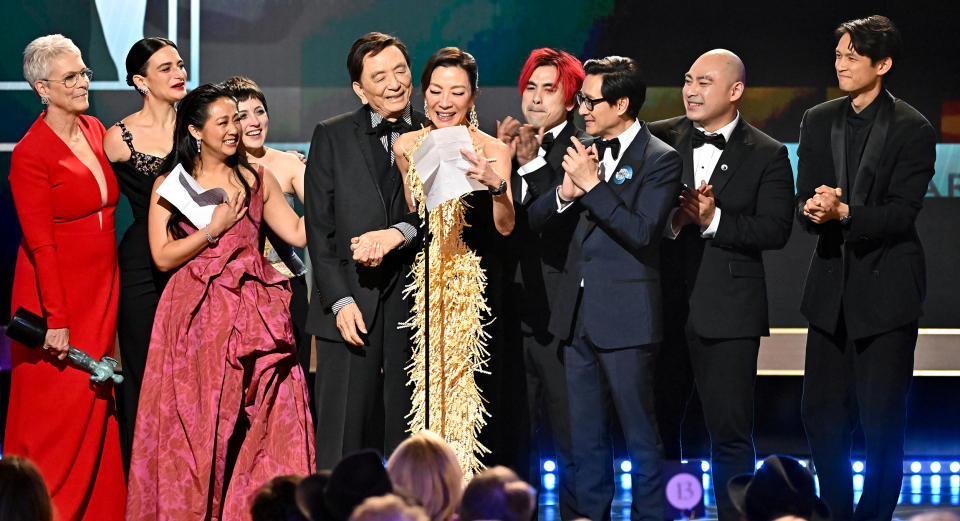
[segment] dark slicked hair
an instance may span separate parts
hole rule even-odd
[[[859,54],[870,58],[872,64],[889,57],[896,65],[902,53],[902,40],[900,32],[890,19],[881,15],[873,15],[866,18],[857,19],[844,22],[837,27],[834,32],[836,45],[844,34],[849,34],[852,48]]]
[[[421,76],[421,90],[425,93],[429,86],[432,74],[437,67],[458,67],[464,70],[467,74],[471,89],[471,94],[477,93],[478,87],[478,68],[476,60],[471,54],[456,47],[445,47],[435,52],[428,60]]]
[[[621,98],[627,97],[629,102],[626,114],[631,118],[637,118],[645,100],[646,84],[642,78],[639,66],[632,58],[617,56],[609,56],[604,58],[588,60],[584,65],[585,75],[602,75],[602,84],[601,89],[602,97],[608,99],[612,103]]]
[[[269,111],[265,97],[260,87],[251,79],[241,76],[234,76],[225,81],[223,85],[231,94],[235,98],[237,102],[243,102],[255,98],[261,102],[265,111],[269,114]]]
[[[352,82],[360,82],[363,68],[363,59],[369,54],[374,55],[378,54],[389,46],[394,46],[398,48],[404,57],[409,68],[411,63],[408,51],[405,45],[396,37],[388,34],[377,32],[371,32],[363,35],[353,43],[348,53],[346,62],[349,74]]]
[[[126,83],[132,87],[136,88],[133,78],[134,75],[146,76],[148,72],[147,67],[150,57],[158,51],[168,46],[177,49],[176,43],[168,39],[160,37],[148,37],[140,40],[133,45],[129,51],[125,59],[126,75]]]

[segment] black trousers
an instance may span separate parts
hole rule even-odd
[[[367,328],[366,345],[360,347],[316,337],[317,360],[316,383],[315,389],[317,469],[331,469],[344,455],[366,448],[375,448],[387,457],[406,436],[407,423],[405,417],[411,410],[411,390],[406,384],[408,379],[405,368],[411,357],[408,330],[396,327],[409,316],[409,310],[400,296],[399,287],[393,293],[386,293],[374,317],[363,317]]]
[[[802,405],[802,418],[819,480],[821,496],[831,510],[833,521],[891,520],[902,485],[902,470],[906,417],[906,398],[911,384],[915,349],[918,331],[916,321],[879,335],[855,340],[848,338],[842,317],[837,332],[832,334],[811,326],[808,332]],[[864,434],[866,455],[863,491],[854,513],[851,461],[852,432],[859,422]]]
[[[735,475],[755,472],[756,453],[753,438],[754,412],[754,395],[760,337],[725,339],[713,339],[700,336],[688,325],[666,336],[657,365],[657,413],[669,459],[681,459],[680,448],[681,422],[695,386],[702,405],[706,426],[710,436],[711,470],[717,504],[719,521],[739,521],[741,517],[730,499],[726,484]]]
[[[608,405],[612,404],[619,417],[632,467],[631,475],[632,485],[631,520],[663,521],[662,445],[657,430],[653,393],[654,369],[659,343],[619,349],[605,349],[592,343],[583,332],[581,315],[579,311],[571,344],[565,348],[564,356],[570,407],[572,449],[574,466],[575,507],[578,515],[596,521],[605,521],[611,518],[610,509],[614,495],[613,447],[610,432],[610,421]]]

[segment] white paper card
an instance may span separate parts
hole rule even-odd
[[[484,184],[465,175],[467,170],[472,164],[461,156],[461,149],[472,151],[473,147],[468,131],[465,126],[453,126],[432,131],[414,152],[413,159],[423,186],[423,190],[428,212],[444,202],[474,191],[488,189]]]
[[[201,229],[207,226],[211,220],[215,207],[228,199],[226,191],[220,188],[203,189],[196,181],[179,163],[157,189],[157,193],[182,212],[194,227]]]

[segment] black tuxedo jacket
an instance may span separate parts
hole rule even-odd
[[[529,209],[530,227],[536,231],[546,232],[552,229],[572,229],[563,242],[568,249],[551,308],[549,331],[560,339],[569,341],[573,332],[581,281],[583,285],[580,307],[584,332],[593,343],[602,348],[621,348],[655,343],[662,339],[660,272],[660,246],[665,220],[679,190],[681,162],[676,151],[657,138],[644,125],[628,148],[621,151],[622,156],[609,181],[600,183],[561,213],[557,211],[555,188],[536,200]]]
[[[796,204],[797,219],[807,231],[820,235],[804,286],[801,311],[811,324],[827,332],[835,332],[842,309],[849,337],[855,339],[879,334],[909,323],[920,316],[925,295],[925,261],[915,222],[934,171],[936,135],[930,123],[913,107],[883,91],[873,102],[880,104],[863,152],[853,187],[845,188],[843,200],[850,206],[851,222],[845,227],[835,220],[819,225],[812,224],[802,213],[803,205],[820,185],[835,187],[845,184],[845,119],[850,99],[845,97],[825,102],[806,111],[801,122]]]
[[[698,224],[685,225],[675,240],[663,239],[664,301],[669,305],[689,306],[689,320],[696,334],[711,338],[763,337],[769,334],[768,303],[761,251],[782,248],[788,240],[792,226],[794,192],[792,171],[785,146],[749,124],[741,116],[710,177],[717,207],[721,209],[720,223],[714,238],[702,239]],[[696,189],[693,160],[692,133],[697,131],[685,116],[650,123],[650,131],[677,150],[683,162],[682,180],[689,187]]]
[[[567,245],[562,236],[569,236],[570,230],[553,229],[541,234],[533,231],[529,225],[528,211],[533,202],[543,194],[551,195],[556,187],[562,182],[564,172],[561,166],[567,147],[571,145],[571,137],[584,138],[588,136],[569,120],[544,157],[545,165],[523,176],[523,180],[528,184],[528,199],[523,201],[521,195],[521,178],[517,171],[520,165],[514,160],[512,165],[511,184],[515,214],[515,225],[512,234],[505,238],[508,245],[504,272],[510,281],[521,284],[520,294],[511,296],[516,304],[522,322],[531,332],[546,332],[549,320],[549,302],[554,293],[566,257]]]
[[[400,290],[404,268],[412,259],[410,251],[389,253],[378,267],[364,267],[353,261],[349,240],[368,231],[386,228],[402,220],[416,224],[415,214],[410,214],[404,201],[401,175],[394,165],[390,182],[381,187],[376,159],[367,131],[370,127],[370,110],[365,106],[353,112],[334,117],[318,124],[314,131],[305,174],[304,207],[308,245],[313,272],[314,286],[306,327],[310,333],[329,340],[342,341],[330,306],[345,296],[352,296],[368,324],[385,294]],[[418,129],[425,120],[422,113],[413,112],[413,126]]]

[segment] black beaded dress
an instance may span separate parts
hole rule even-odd
[[[121,121],[116,124],[121,130],[123,140],[130,149],[131,155],[127,161],[111,163],[119,184],[120,192],[129,200],[134,220],[121,239],[118,249],[119,275],[119,305],[117,329],[124,382],[118,388],[119,425],[124,468],[128,468],[140,390],[154,318],[159,298],[169,276],[155,268],[149,248],[147,217],[152,188],[164,158],[137,152],[133,146],[132,135]]]

